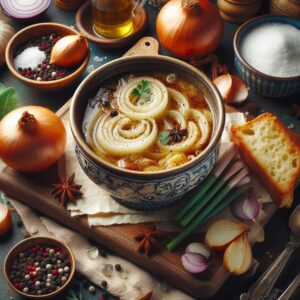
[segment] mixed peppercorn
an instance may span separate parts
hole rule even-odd
[[[62,248],[54,247],[53,245],[43,244],[41,245],[37,245],[22,252],[13,260],[9,276],[10,279],[16,288],[27,294],[36,295],[41,295],[50,293],[62,287],[68,279],[71,270],[70,261],[67,252]]]
[[[20,74],[29,79],[40,81],[50,81],[60,79],[66,77],[74,71],[74,68],[70,68],[60,67],[50,63],[50,57],[52,49],[54,45],[61,37],[53,33],[47,35],[32,39],[31,39],[17,49],[15,53],[15,58],[26,49],[33,47],[38,47],[40,51],[44,51],[46,56],[42,64],[38,64],[37,68],[30,68],[32,67],[24,68],[18,67],[17,69]]]

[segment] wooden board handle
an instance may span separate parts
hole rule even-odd
[[[145,55],[159,55],[159,42],[154,38],[149,36],[141,38],[133,47],[132,47],[122,56],[126,56]]]

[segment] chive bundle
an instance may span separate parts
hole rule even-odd
[[[250,187],[248,183],[250,179],[248,176],[248,170],[240,160],[232,164],[232,161],[237,152],[237,151],[233,143],[230,144],[221,156],[214,170],[200,186],[191,196],[187,205],[176,215],[175,219],[184,229],[177,237],[167,244],[167,249],[170,251],[174,250],[177,246],[199,227],[199,226],[213,218],[239,197],[249,190]]]

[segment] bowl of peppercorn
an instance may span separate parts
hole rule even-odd
[[[21,295],[27,297],[41,299],[49,298],[59,294],[69,285],[75,273],[75,258],[70,248],[66,245],[55,239],[46,237],[33,237],[24,240],[14,246],[7,255],[4,262],[4,272],[5,278],[12,290]]]
[[[52,91],[60,90],[74,83],[82,74],[88,65],[90,54],[88,43],[85,37],[73,28],[59,23],[39,23],[27,27],[21,30],[14,35],[9,42],[6,49],[6,62],[9,69],[13,75],[23,83],[32,88],[41,90]]]

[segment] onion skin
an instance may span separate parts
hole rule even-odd
[[[205,236],[205,240],[207,245],[211,248],[218,251],[222,251],[226,249],[230,243],[238,238],[249,230],[247,225],[237,222],[230,220],[224,219],[220,219],[211,224],[208,229]]]
[[[51,54],[50,63],[63,67],[70,67],[78,65],[79,63],[83,61],[87,54],[89,49],[88,44],[84,36],[80,34],[81,35],[70,35],[63,37],[59,40],[56,43],[52,49]]]
[[[8,232],[11,227],[11,212],[7,206],[6,204],[0,203],[0,236],[6,234],[4,233]]]
[[[65,128],[62,122],[55,113],[48,109],[40,106],[24,106],[16,109],[12,111],[3,118],[0,123],[0,158],[10,167],[18,171],[31,173],[41,171],[48,168],[58,160],[64,152],[66,141],[66,133]],[[25,125],[23,127],[19,121],[26,112],[33,115],[35,120],[30,126]]]
[[[223,263],[226,268],[233,274],[238,275],[244,274],[251,267],[252,259],[252,251],[249,243],[247,238],[247,234],[244,234],[230,244],[226,250],[224,254]]]
[[[199,6],[193,7],[183,7],[182,0],[171,0],[161,9],[158,15],[156,25],[157,34],[160,42],[168,51],[181,58],[187,58],[204,57],[216,50],[220,44],[223,36],[223,21],[217,9],[207,0],[199,0]]]

